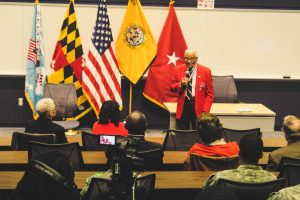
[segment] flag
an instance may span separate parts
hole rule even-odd
[[[113,100],[119,103],[119,105],[122,105],[121,90],[121,84],[120,75],[117,64],[113,48],[112,49],[113,39],[109,19],[107,12],[106,0],[100,0],[99,2],[96,22],[92,36],[86,64],[86,66],[83,71],[82,78],[82,86],[86,95],[96,114],[98,117],[100,110],[101,106],[103,102],[109,100]]]
[[[44,54],[43,39],[41,23],[41,14],[40,5],[38,1],[36,1],[34,9],[33,22],[31,36],[29,43],[28,53],[27,58],[26,72],[25,83],[25,96],[33,113],[33,117],[37,119],[37,115],[36,111],[35,106],[38,101],[43,98],[43,93],[45,81],[45,67]]]
[[[89,103],[82,90],[81,84],[82,76],[82,71],[85,64],[83,57],[83,51],[80,38],[76,17],[73,0],[71,0],[66,13],[60,33],[59,37],[52,59],[51,67],[56,71],[49,75],[47,79],[49,83],[74,83],[75,85],[77,97],[77,104],[78,108],[75,114],[73,119],[77,120],[82,117],[92,109],[89,104]]]
[[[116,43],[116,55],[120,71],[133,83],[136,84],[143,74],[154,58],[156,54],[156,44],[143,12],[141,5],[139,0],[129,0],[127,9],[125,15]]]
[[[160,36],[158,43],[158,47],[157,54],[156,58],[150,67],[143,95],[149,100],[166,109],[163,102],[176,102],[178,98],[178,94],[171,92],[170,85],[171,85],[172,73],[171,73],[176,66],[184,63],[184,53],[187,48],[176,14],[174,7],[174,3],[171,1],[169,8],[169,12]]]

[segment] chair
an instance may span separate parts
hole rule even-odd
[[[28,146],[30,141],[34,141],[43,143],[54,144],[55,142],[55,134],[34,134],[18,132],[13,132],[12,137],[11,146],[12,150],[28,150]]]
[[[190,154],[189,166],[189,170],[194,171],[219,171],[229,169],[236,169],[239,164],[239,158],[238,156],[224,157],[214,157],[202,156],[194,154]]]
[[[285,180],[285,186],[288,187],[300,184],[300,164],[293,164],[288,163],[284,164],[280,173],[278,177],[280,178],[284,178]]]
[[[279,163],[278,171],[282,172],[281,171],[283,170],[283,166],[286,164],[295,164],[300,165],[300,160],[299,158],[283,157],[282,157]]]
[[[89,151],[104,151],[108,148],[107,147],[106,145],[100,145],[100,136],[98,135],[94,135],[91,133],[87,133],[89,132],[82,131],[82,139],[83,149]]]
[[[141,158],[144,160],[144,164],[143,169],[147,171],[156,171],[161,169],[163,165],[163,150],[161,149],[155,149],[153,150],[152,150],[140,152],[137,153],[137,157]]]
[[[235,193],[239,200],[266,200],[268,197],[270,193],[278,191],[282,188],[284,187],[285,180],[283,179],[278,179],[273,181],[258,183],[247,183],[239,182],[223,179],[219,179],[217,183],[219,185],[229,189]]]
[[[56,144],[47,144],[35,142],[31,141],[32,142],[29,142],[28,156],[28,160],[34,158],[35,158],[40,154],[45,153],[51,151],[57,151],[62,153],[66,155],[71,163],[74,169],[75,170],[79,170],[83,168],[84,163],[79,145],[78,143],[74,143]]]
[[[217,103],[238,103],[239,101],[237,95],[237,90],[233,75],[229,75],[227,76],[212,76],[214,91],[214,102]]]
[[[261,135],[260,128],[251,129],[243,130],[237,130],[225,128],[223,128],[223,131],[224,137],[227,142],[236,141],[238,144],[240,140],[243,136],[250,134],[255,134],[260,137],[261,137]]]
[[[164,150],[177,151],[186,151],[190,149],[195,143],[203,143],[201,139],[197,130],[175,130],[169,129],[167,132],[167,133],[164,140],[163,145]]]
[[[46,83],[44,89],[44,97],[47,98],[51,98],[54,100],[56,107],[56,118],[64,120],[67,118],[70,118],[74,116],[75,112],[77,109],[77,96],[76,91],[75,84],[68,84],[62,83],[58,84]],[[79,126],[79,122],[75,120],[70,120],[66,121],[52,121],[64,127],[66,130],[75,128]]]
[[[110,179],[98,178],[92,178],[92,179],[86,194],[84,198],[84,200],[97,200],[102,199],[100,200],[119,199],[123,199],[121,198],[112,198],[117,196],[115,195],[121,192],[118,187],[118,185],[114,185]],[[149,200],[151,197],[152,193],[154,190],[155,182],[155,178],[156,178],[155,174],[151,174],[141,177],[137,178],[135,189],[135,199],[138,200]],[[128,194],[130,195],[133,193],[129,192]]]

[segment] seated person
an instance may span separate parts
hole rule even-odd
[[[256,135],[249,134],[244,136],[240,141],[239,145],[240,153],[239,151],[240,165],[237,169],[226,170],[218,172],[215,174],[210,176],[206,182],[204,183],[204,187],[208,187],[217,184],[217,180],[221,178],[239,182],[252,183],[257,183],[271,181],[277,179],[275,175],[267,171],[263,170],[261,166],[258,166],[258,162],[261,157],[262,159],[263,153],[263,142],[261,138]]]
[[[102,134],[109,135],[109,134],[114,135],[120,135],[125,137],[128,135],[128,131],[125,129],[124,125],[120,120],[121,115],[120,108],[119,104],[117,102],[110,100],[103,102],[99,115],[99,121],[95,122],[93,126],[92,133],[96,135]]]
[[[126,122],[125,127],[128,131],[128,135],[127,139],[129,140],[133,138],[139,138],[137,142],[131,148],[135,148],[137,154],[140,153],[151,150],[155,150],[158,149],[162,151],[162,156],[163,154],[163,148],[161,144],[152,142],[146,141],[144,137],[145,136],[145,132],[147,128],[147,121],[145,116],[142,112],[138,111],[134,111],[128,115]],[[94,178],[98,177],[111,179],[112,175],[112,171],[108,170],[107,172],[103,172],[97,173],[88,178],[87,177],[86,183],[87,185],[83,188],[81,192],[81,196],[84,197],[87,191],[92,178]],[[106,154],[108,161],[108,163],[111,163],[112,158],[111,151],[107,151]],[[151,162],[150,158],[144,157],[140,157],[145,160],[145,164],[144,168],[147,169],[147,163]],[[162,165],[162,158],[157,158],[160,159]]]
[[[197,143],[192,146],[188,154],[196,154],[204,156],[225,157],[238,155],[239,151],[238,143],[234,142],[230,142],[226,143],[222,137],[223,129],[222,125],[217,117],[209,113],[202,113],[198,118],[196,128],[202,139],[204,143],[204,144]]]
[[[37,120],[31,120],[25,123],[25,132],[28,133],[36,133],[51,134],[55,134],[56,138],[56,143],[68,143],[67,139],[65,135],[65,129],[61,126],[52,122],[52,118],[54,118],[56,114],[56,107],[54,102],[53,99],[49,98],[44,98],[37,102],[36,106],[36,110],[39,116]]]
[[[290,115],[289,115],[284,118],[282,129],[284,131],[285,137],[288,143],[288,145],[284,147],[278,149],[270,153],[267,168],[267,170],[274,171],[278,170],[278,168],[281,158],[284,157],[300,158],[300,121],[298,117]]]
[[[41,154],[35,159],[28,162],[27,168],[22,178],[19,182],[16,188],[12,193],[10,200],[59,200],[79,200],[80,196],[77,187],[74,182],[74,170],[71,165],[68,158],[63,154],[59,152],[54,151]]]
[[[300,198],[300,184],[293,186],[282,189],[280,191],[273,193],[272,192],[267,200],[299,200]]]

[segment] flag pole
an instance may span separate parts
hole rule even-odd
[[[130,81],[130,85],[129,96],[129,113],[131,113],[132,109],[132,84]]]

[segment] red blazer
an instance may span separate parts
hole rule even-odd
[[[209,112],[213,101],[214,96],[214,92],[212,82],[211,70],[209,68],[196,64],[197,70],[195,88],[195,108],[196,116],[198,116],[203,112]],[[183,111],[184,101],[186,94],[186,90],[182,90],[180,86],[181,79],[186,76],[187,66],[184,64],[176,67],[173,73],[171,88],[172,92],[177,92],[179,95],[177,106],[176,117],[176,119],[180,119]]]

